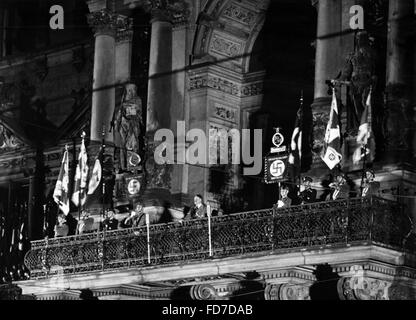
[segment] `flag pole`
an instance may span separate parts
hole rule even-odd
[[[81,213],[81,194],[82,178],[82,174],[83,168],[81,168],[80,160],[79,159],[81,157],[78,157],[78,165],[80,170],[80,182],[78,194],[78,221],[80,221]],[[81,149],[84,142],[85,134],[84,130],[81,135],[82,140],[81,141]],[[81,154],[81,150],[80,148],[80,152]]]
[[[363,186],[365,177],[365,173],[367,162],[367,155],[368,139],[371,135],[371,132],[372,120],[370,120],[369,127],[368,126],[369,135],[365,141],[366,142],[365,145],[361,148],[364,148],[364,154],[362,171],[362,175],[360,189],[360,196],[362,196],[363,192]],[[370,97],[366,99],[371,99],[372,90],[372,86],[370,86],[369,96]],[[367,111],[370,115],[370,119],[372,118],[371,111],[371,109]],[[371,100],[369,108],[371,108]],[[371,150],[368,151],[371,152]]]
[[[102,143],[101,162],[102,172],[101,176],[102,182],[102,221],[104,220],[105,204],[105,188],[104,169],[104,163],[103,163],[105,148],[105,125],[103,122],[102,127]]]
[[[300,192],[301,186],[302,165],[302,152],[301,147],[302,149],[302,143],[303,133],[300,138],[301,140],[300,152],[299,161],[299,177],[298,175],[299,183],[299,188],[298,192]],[[303,89],[301,90],[300,105],[300,109],[302,120],[300,123],[300,126],[303,126],[303,104],[304,102]],[[299,132],[303,132],[303,128],[299,128]]]

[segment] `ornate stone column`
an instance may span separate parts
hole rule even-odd
[[[161,3],[156,1],[151,1],[150,11],[152,15],[151,23],[152,27],[150,45],[149,70],[149,78],[147,102],[146,135],[147,142],[146,163],[146,190],[143,198],[148,206],[153,205],[157,207],[161,207],[165,201],[171,201],[171,194],[172,164],[156,164],[154,160],[154,151],[158,143],[154,141],[154,135],[158,129],[171,129],[175,119],[172,119],[172,86],[172,34],[174,21],[187,11],[187,4],[181,0]]]
[[[384,131],[386,143],[386,161],[395,163],[399,160],[405,160],[409,155],[404,152],[409,150],[410,140],[409,131],[412,121],[409,116],[410,101],[409,96],[409,84],[412,83],[412,74],[409,69],[410,63],[407,59],[408,51],[410,48],[407,41],[409,27],[408,22],[410,17],[413,13],[414,8],[414,4],[412,0],[390,0],[389,5],[388,35],[387,46],[386,88],[385,123],[385,129]]]
[[[103,178],[106,186],[104,203],[92,205],[92,208],[105,206],[106,208],[110,205],[112,197],[112,191],[114,182],[113,177],[114,136],[110,129],[114,111],[115,105],[116,67],[116,39],[117,31],[121,31],[129,30],[131,26],[131,20],[124,16],[116,14],[108,9],[101,3],[92,1],[88,4],[93,12],[88,15],[88,22],[94,31],[95,41],[92,102],[91,121],[89,153],[92,162],[99,151],[103,139],[106,145],[103,163]]]
[[[115,40],[117,28],[117,20],[118,16],[107,9],[103,9],[92,13],[88,16],[88,21],[95,33],[94,69],[93,74],[93,84],[91,126],[91,133],[90,140],[97,142],[101,142],[102,138],[103,126],[105,127],[104,139],[108,142],[113,142],[113,138],[109,131],[111,121],[114,109],[115,101]]]
[[[312,4],[316,7],[318,14],[316,49],[315,76],[314,101],[312,105],[313,119],[313,151],[314,155],[313,160],[314,164],[318,165],[321,161],[319,155],[322,149],[326,126],[328,120],[331,101],[331,97],[328,93],[328,87],[326,83],[327,80],[335,78],[339,72],[342,60],[340,56],[341,52],[341,38],[340,36],[342,21],[340,17],[342,10],[342,1],[330,0],[312,0]]]

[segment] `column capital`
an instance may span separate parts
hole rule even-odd
[[[127,41],[131,41],[133,36],[133,19],[131,18],[126,18],[117,26],[116,39],[117,42]]]
[[[100,35],[105,35],[103,34],[109,35],[115,37],[118,30],[125,30],[131,28],[132,23],[132,19],[127,18],[127,17],[113,12],[107,9],[103,9],[92,13],[87,16],[87,19],[90,26],[95,32],[95,36]]]
[[[134,4],[142,6],[144,10],[150,12],[152,16],[152,21],[166,21],[170,22],[174,24],[182,24],[187,23],[190,15],[189,4],[184,0],[134,0]]]

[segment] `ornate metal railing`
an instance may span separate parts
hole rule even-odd
[[[227,257],[252,253],[290,251],[324,246],[330,247],[372,244],[416,252],[416,241],[410,237],[412,226],[409,218],[398,203],[378,198],[359,198],[297,206],[281,209],[274,208],[211,218],[211,249],[209,243],[208,218],[150,226],[149,252],[146,227],[118,230],[32,242],[31,250],[25,255],[25,263],[31,272],[31,278],[40,278],[59,273],[66,274],[89,272],[96,270],[109,270],[156,265],[185,261]]]

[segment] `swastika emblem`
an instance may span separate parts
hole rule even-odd
[[[336,160],[335,159],[335,155],[332,153],[329,154],[329,159],[332,161]]]
[[[279,160],[276,160],[271,164],[270,169],[270,174],[275,177],[279,177],[283,175],[285,171],[285,164],[283,161]]]

